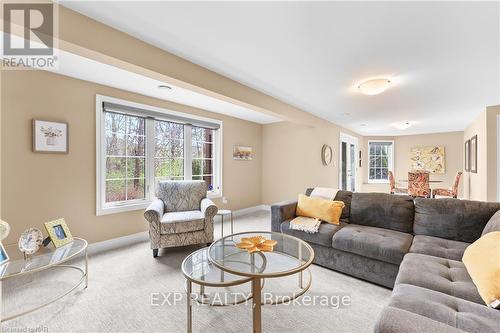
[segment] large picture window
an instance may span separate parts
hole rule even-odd
[[[389,181],[388,176],[388,171],[393,171],[393,161],[394,145],[393,141],[369,141],[368,144],[369,166],[368,169],[368,182],[373,183],[384,183]]]
[[[220,146],[221,121],[213,120],[118,100],[98,95],[97,110],[97,172],[98,176],[97,207],[97,215],[144,208],[154,197],[155,189],[159,181],[178,180],[206,180],[209,197],[220,196],[222,192],[220,168],[221,159]]]

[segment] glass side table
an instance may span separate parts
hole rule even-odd
[[[83,284],[86,289],[88,285],[88,255],[87,251],[88,245],[86,240],[75,237],[73,242],[56,249],[45,248],[41,248],[40,251],[29,259],[19,259],[11,260],[0,266],[0,296],[1,294],[2,282],[8,279],[13,279],[47,270],[68,269],[78,270],[80,279],[71,285],[70,289],[61,293],[39,305],[20,312],[3,317],[1,313],[1,298],[0,301],[0,322],[4,322],[19,317],[37,310],[55,302],[73,291],[79,286]],[[83,255],[84,259],[83,267],[68,263],[67,262],[78,257]]]
[[[230,223],[231,233],[232,235],[234,231],[233,228],[233,214],[231,210],[223,209],[220,210],[219,209],[216,215],[221,217],[221,238],[224,237],[224,216],[229,216],[230,218]]]

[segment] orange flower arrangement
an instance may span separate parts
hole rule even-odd
[[[240,243],[236,243],[236,247],[247,250],[249,254],[258,251],[267,252],[273,252],[273,247],[277,244],[277,240],[269,240],[262,236],[256,236],[254,237],[246,238],[242,238]]]

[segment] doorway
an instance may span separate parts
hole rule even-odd
[[[358,163],[358,138],[348,135],[344,133],[340,133],[339,162],[339,189],[344,190],[355,192],[357,187],[356,184],[357,169]]]

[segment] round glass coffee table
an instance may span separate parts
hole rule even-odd
[[[278,304],[284,301],[290,301],[304,294],[311,287],[311,275],[308,269],[314,259],[314,251],[311,246],[302,240],[285,234],[272,232],[244,232],[230,235],[222,238],[211,244],[209,248],[198,250],[187,257],[182,264],[183,273],[187,280],[187,286],[186,291],[188,295],[187,308],[187,329],[190,333],[192,329],[192,313],[191,309],[193,298],[192,287],[193,283],[200,285],[200,294],[204,294],[204,286],[217,287],[233,286],[249,282],[251,286],[250,296],[225,305],[235,305],[252,299],[253,307],[253,332],[262,332],[261,317],[261,306],[267,304]],[[290,296],[268,302],[263,302],[261,297],[265,279],[288,276],[298,274],[299,291],[294,293]],[[260,236],[277,241],[272,252],[256,252],[250,253],[235,246],[243,238],[255,237]],[[308,278],[304,282],[303,272],[308,271]]]

